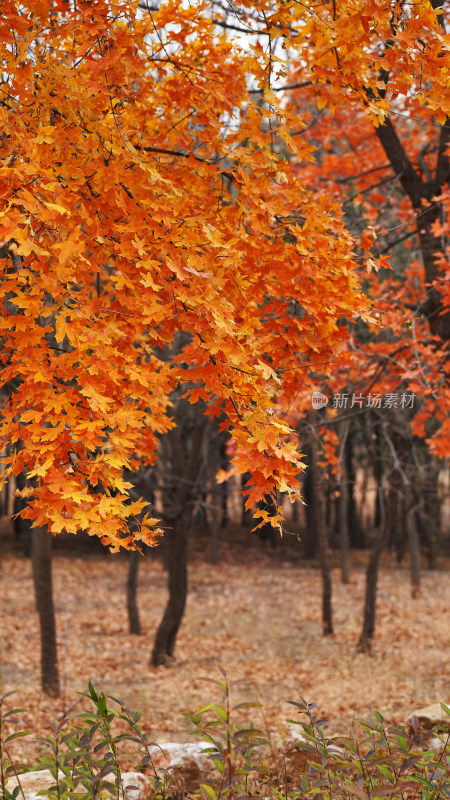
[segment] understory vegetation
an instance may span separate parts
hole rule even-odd
[[[319,800],[362,798],[390,798],[438,800],[450,797],[450,734],[448,725],[435,726],[433,731],[423,729],[414,716],[408,726],[388,726],[379,711],[374,711],[368,722],[360,722],[343,736],[326,737],[326,720],[319,718],[317,706],[301,698],[290,702],[295,717],[290,721],[295,733],[289,752],[275,747],[266,723],[262,706],[258,701],[232,703],[233,690],[243,681],[230,682],[222,666],[218,665],[220,679],[210,679],[221,694],[221,701],[207,704],[193,713],[185,713],[192,726],[192,735],[200,738],[203,745],[199,773],[188,777],[182,771],[161,766],[159,756],[163,751],[141,728],[141,713],[131,711],[122,700],[100,692],[89,682],[88,691],[79,694],[91,704],[74,717],[67,714],[52,726],[52,736],[41,737],[42,755],[32,769],[49,769],[54,783],[40,793],[57,800],[130,797],[131,792],[161,800],[189,797],[205,800],[261,798],[275,800],[304,797]],[[14,759],[14,741],[31,733],[21,728],[20,718],[25,709],[10,707],[14,692],[8,692],[0,700],[0,798],[10,800],[26,797],[21,781],[27,768]],[[130,764],[130,748],[134,749],[134,768],[146,776],[145,788],[123,784],[124,764]],[[262,720],[262,725],[237,721],[240,715],[248,716],[249,710]],[[443,711],[450,716],[450,709],[442,703]]]

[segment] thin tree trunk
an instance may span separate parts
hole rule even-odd
[[[34,528],[32,534],[32,548],[33,570],[37,609],[39,617],[41,642],[41,679],[43,692],[52,697],[60,697],[60,690],[57,657],[55,616],[53,599],[52,578],[52,537],[46,528]]]
[[[411,595],[414,599],[418,597],[420,593],[420,580],[421,576],[420,561],[420,545],[416,519],[416,513],[418,506],[414,503],[414,499],[411,491],[408,491],[405,504],[409,509],[406,514],[406,522],[408,542],[410,554]]]
[[[365,546],[365,540],[354,494],[356,478],[353,455],[353,437],[351,429],[346,438],[344,453],[346,481],[346,494],[347,500],[346,504],[348,517],[347,528],[351,546],[362,550]]]
[[[219,487],[214,481],[211,497],[211,519],[210,530],[211,534],[210,538],[211,544],[211,562],[214,566],[218,563],[219,557],[219,521],[221,514],[223,523],[223,508],[220,501],[223,499],[222,486]],[[219,506],[217,503],[217,495],[219,492]]]
[[[392,507],[397,501],[397,491],[396,487],[391,487],[389,495],[388,509],[384,508],[380,486],[380,496],[381,524],[375,535],[370,552],[366,572],[366,584],[362,631],[358,643],[358,651],[369,654],[370,656],[372,643],[375,630],[376,608],[376,602],[378,575],[380,557],[387,541],[389,526],[389,519]]]
[[[397,564],[401,564],[404,558],[406,542],[405,538],[406,530],[404,522],[404,515],[405,511],[404,502],[404,498],[398,493],[396,502],[393,502],[390,512],[388,523],[387,544],[389,548],[394,550],[396,557]]]
[[[439,550],[439,545],[441,522],[440,516],[442,503],[439,496],[439,465],[435,457],[426,449],[425,474],[425,484],[423,489],[424,497],[424,512],[421,517],[424,521],[424,540],[427,544],[428,548],[428,565],[429,569],[436,569]]]
[[[229,522],[228,501],[228,481],[224,481],[220,486],[221,502],[221,527],[226,528]]]
[[[382,450],[380,430],[380,422],[376,418],[373,424],[374,430],[374,436],[375,452],[373,462],[374,477],[376,482],[377,489],[375,501],[374,518],[374,527],[376,530],[380,529],[383,523],[382,516],[382,503],[383,491],[382,487],[383,483],[383,465]]]
[[[339,487],[340,493],[338,505],[339,519],[340,562],[341,572],[341,582],[346,585],[350,582],[349,559],[350,540],[349,533],[348,501],[347,468],[345,456],[339,461]],[[345,454],[345,447],[348,436],[348,421],[344,426],[342,433],[342,442],[341,446]]]
[[[340,522],[340,554],[341,582],[347,585],[350,581],[349,556],[350,541],[348,527],[347,504],[347,489],[345,475],[341,477],[340,486],[339,508]]]
[[[358,644],[358,651],[365,653],[370,654],[375,627],[376,604],[376,600],[379,560],[384,546],[384,541],[385,535],[383,529],[379,529],[371,548],[366,573],[366,585],[364,609],[363,624],[363,629]]]
[[[323,492],[323,487],[320,478],[320,469],[317,463],[317,447],[313,433],[311,437],[311,474],[312,502],[314,502],[316,529],[318,558],[322,577],[322,622],[324,635],[330,635],[333,633],[332,613],[332,586],[331,573],[328,556],[328,538],[325,517],[325,512]]]
[[[304,539],[304,544],[303,555],[306,560],[311,560],[315,557],[317,548],[317,541],[316,532],[317,528],[315,498],[313,493],[312,468],[305,470],[303,485],[303,490],[304,500],[306,504],[305,508],[306,524]],[[311,457],[309,448],[306,448],[306,458]]]
[[[126,589],[129,624],[129,630],[130,634],[141,635],[141,628],[137,603],[137,593],[138,571],[140,554],[137,550],[133,550],[130,554]]]

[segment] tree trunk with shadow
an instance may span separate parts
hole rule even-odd
[[[53,599],[52,578],[52,537],[45,527],[32,529],[32,553],[33,571],[36,599],[36,605],[39,617],[41,645],[41,679],[43,692],[51,697],[60,697],[60,691],[57,656],[55,615]]]
[[[141,635],[141,628],[138,608],[137,603],[137,589],[138,575],[139,559],[141,555],[136,549],[130,552],[129,561],[126,590],[128,616],[129,620],[129,630],[130,634]]]
[[[317,552],[322,578],[322,615],[323,635],[329,635],[333,634],[332,611],[332,587],[331,572],[328,555],[328,539],[323,487],[320,475],[320,469],[317,456],[317,445],[313,433],[311,437],[310,450],[311,492],[311,500],[314,505],[317,543]]]
[[[168,581],[169,597],[164,614],[157,631],[155,638],[151,661],[151,666],[157,666],[165,664],[173,656],[176,638],[185,610],[188,587],[187,564],[187,520],[180,515],[174,522],[173,526],[167,536],[168,550]]]
[[[165,535],[167,548],[168,584],[169,596],[165,611],[156,634],[150,663],[153,667],[165,664],[173,655],[176,638],[184,613],[188,588],[187,563],[187,537],[193,517],[193,501],[200,484],[199,476],[202,459],[202,442],[206,421],[198,407],[192,407],[185,399],[176,402],[175,419],[177,426],[163,437],[161,449],[163,480],[163,520],[168,529]]]
[[[406,493],[405,503],[407,535],[410,559],[411,593],[413,600],[419,596],[420,592],[421,569],[420,564],[420,542],[416,519],[416,513],[419,507],[414,498],[411,487]]]
[[[400,483],[398,473],[395,472],[385,508],[382,496],[380,498],[381,524],[374,537],[370,551],[366,571],[366,583],[362,630],[357,647],[358,651],[370,655],[375,628],[376,612],[376,600],[380,557],[389,537],[390,520],[398,504]]]
[[[304,475],[303,486],[303,497],[306,504],[305,508],[306,524],[305,533],[303,537],[304,546],[303,553],[305,560],[311,560],[315,558],[317,547],[317,541],[316,532],[317,528],[316,515],[316,509],[313,491],[312,470],[307,468]],[[305,444],[305,454],[307,462],[310,457],[310,451]]]
[[[350,543],[349,528],[348,501],[348,485],[347,460],[345,457],[346,444],[349,434],[348,420],[342,427],[341,434],[341,441],[342,455],[340,459],[338,472],[339,476],[339,490],[340,492],[338,505],[339,521],[340,564],[341,570],[341,582],[347,585],[350,581],[349,556]]]

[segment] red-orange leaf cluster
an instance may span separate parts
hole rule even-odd
[[[122,468],[154,459],[159,437],[173,424],[167,414],[172,389],[184,382],[192,401],[206,399],[209,414],[225,415],[236,444],[235,468],[253,473],[252,504],[277,487],[295,496],[301,463],[296,438],[277,412],[276,402],[293,403],[309,365],[329,362],[346,337],[337,321],[350,318],[364,306],[357,282],[353,243],[336,202],[298,180],[296,165],[312,159],[312,144],[290,134],[298,126],[297,109],[269,91],[276,60],[264,47],[241,48],[238,42],[217,31],[205,0],[188,5],[166,0],[157,11],[139,11],[136,2],[27,0],[21,3],[3,0],[0,20],[1,82],[0,220],[2,316],[0,326],[2,374],[1,441],[6,453],[4,476],[28,470],[29,518],[55,533],[85,529],[113,548],[132,545],[126,522],[143,510],[143,502],[130,503]],[[303,17],[301,8],[288,3],[273,12],[269,22],[275,35]],[[144,516],[139,537],[150,544],[158,533],[155,520]],[[263,104],[257,91],[249,94],[248,85],[266,90]],[[381,25],[387,13],[374,3]],[[181,332],[186,346],[177,347]],[[350,34],[346,46],[355,50]],[[313,32],[304,30],[305,43]]]

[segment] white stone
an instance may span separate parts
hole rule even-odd
[[[15,777],[9,778],[6,783],[6,787],[11,793],[20,782],[25,800],[39,800],[46,796],[37,793],[43,790],[48,789],[55,784],[55,780],[49,769],[19,774],[18,779]],[[123,789],[120,796],[127,800],[143,800],[147,793],[146,791],[149,786],[149,780],[143,773],[137,772],[126,772],[121,774]],[[64,774],[60,770],[59,775],[60,779],[64,778]],[[23,800],[22,793],[20,793],[17,800]]]
[[[43,795],[38,796],[38,792],[46,789],[55,784],[55,780],[49,769],[20,774],[16,777],[7,778],[6,787],[11,793],[16,786],[20,784],[26,800],[39,800]],[[59,771],[59,776],[63,778],[63,773]],[[18,798],[22,798],[22,793],[20,793]]]
[[[443,726],[450,731],[450,717],[443,709],[440,703],[435,703],[435,704],[416,710],[410,716],[410,720],[414,715],[426,728],[430,728],[438,724]],[[446,705],[449,706],[448,702]]]
[[[211,764],[205,751],[207,745],[203,743],[181,743],[165,742],[158,746],[154,745],[149,748],[151,753],[159,762],[159,757],[166,758],[169,767],[182,767],[194,763],[199,767],[205,767]]]
[[[432,737],[426,744],[426,749],[431,750],[439,754],[443,752],[445,747],[445,741],[437,737]]]
[[[130,771],[121,774],[123,789],[123,793],[125,800],[142,800],[146,795],[150,783],[148,777],[141,772],[134,772]]]

